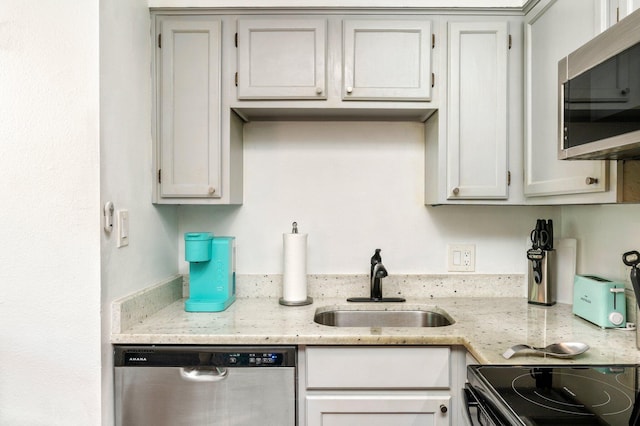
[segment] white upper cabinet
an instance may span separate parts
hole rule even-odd
[[[640,7],[640,0],[600,0],[600,8],[602,16],[600,16],[600,29],[603,30],[616,23],[627,16]]]
[[[222,81],[222,42],[223,18],[207,15],[156,15],[155,20],[154,46],[154,118],[153,135],[153,167],[156,173],[153,189],[153,202],[161,204],[238,204],[242,202],[242,123],[228,108],[223,108]]]
[[[439,99],[445,99],[441,108],[429,118],[425,125],[425,203],[433,205],[444,204],[521,204],[523,200],[519,184],[513,185],[511,175],[517,176],[522,167],[521,76],[522,44],[521,18],[502,19],[467,16],[459,16],[447,22],[447,48],[442,59],[446,65],[446,86],[440,89]]]
[[[558,127],[560,86],[558,79],[558,61],[581,46],[602,31],[615,24],[618,17],[622,18],[638,8],[640,2],[636,0],[542,0],[530,10],[525,19],[525,93],[524,192],[527,204],[589,204],[627,202],[638,202],[640,196],[636,183],[640,173],[634,161],[577,160],[558,160],[559,131]]]
[[[229,105],[247,121],[266,119],[382,119],[424,121],[437,106],[432,95],[433,89],[432,53],[434,40],[432,29],[433,15],[408,18],[396,15],[312,14],[252,16],[239,17],[237,23],[237,66],[236,97]]]
[[[346,19],[343,24],[344,52],[342,100],[382,100],[427,101],[431,99],[432,74],[431,66],[432,33],[430,20],[354,20]]]
[[[220,119],[221,99],[220,94],[221,22],[213,19],[204,21],[177,17],[162,20],[160,26],[159,96],[160,100],[160,160],[159,181],[161,197],[220,197]]]
[[[525,29],[525,74],[525,196],[534,197],[567,194],[594,193],[607,191],[608,182],[608,161],[572,161],[558,160],[558,61],[565,56],[589,40],[596,34],[597,22],[597,11],[595,2],[580,0],[543,1],[528,14]],[[585,202],[593,198],[575,197],[575,202]],[[566,196],[557,202],[563,203],[572,202]]]
[[[508,22],[450,22],[448,26],[449,36],[449,49],[448,78],[447,165],[448,199],[506,199],[508,195],[508,126],[507,122],[508,84]]]
[[[238,99],[326,99],[327,23],[326,19],[296,18],[274,18],[272,19],[239,19],[237,27],[237,48],[238,72],[237,89]]]

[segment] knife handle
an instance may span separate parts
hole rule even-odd
[[[634,250],[624,253],[622,256],[623,263],[628,266],[636,267],[640,262],[640,253]]]

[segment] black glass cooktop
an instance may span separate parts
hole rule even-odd
[[[484,404],[489,404],[506,425],[639,425],[638,415],[640,400],[638,396],[638,377],[640,365],[578,366],[561,365],[555,366],[526,366],[484,365],[486,366],[468,366],[468,382],[478,393]]]

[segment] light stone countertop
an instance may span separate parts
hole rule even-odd
[[[147,317],[134,319],[124,324],[117,323],[111,338],[112,344],[200,344],[223,345],[272,345],[282,344],[305,345],[462,345],[480,362],[487,364],[635,364],[640,363],[640,350],[636,349],[634,332],[611,329],[604,330],[573,315],[570,305],[559,304],[549,307],[529,305],[525,297],[407,297],[407,303],[348,303],[344,297],[314,297],[314,304],[294,307],[280,305],[277,297],[239,298],[226,311],[215,313],[190,313],[184,311],[184,299],[175,300]],[[371,328],[367,327],[333,327],[316,324],[313,320],[316,309],[329,306],[349,307],[349,309],[443,309],[456,321],[453,325],[442,327]],[[520,343],[542,346],[561,341],[587,343],[591,348],[585,353],[569,360],[533,355],[515,355],[509,361],[500,356],[509,346]]]

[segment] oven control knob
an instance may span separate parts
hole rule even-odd
[[[624,321],[624,317],[621,313],[617,312],[611,312],[608,317],[610,322],[614,325],[618,326],[622,325]]]
[[[443,404],[441,404],[439,408],[440,408],[441,413],[446,414],[448,410],[447,406]]]

